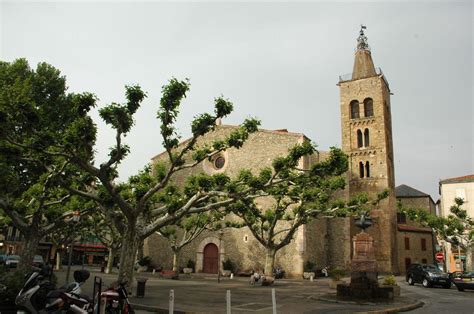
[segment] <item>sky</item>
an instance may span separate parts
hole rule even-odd
[[[87,1],[0,1],[0,59],[9,62],[21,57],[28,59],[32,67],[44,61],[54,65],[65,75],[71,92],[94,92],[100,100],[99,107],[115,102],[124,102],[124,85],[139,84],[149,94],[135,117],[135,126],[125,141],[131,148],[131,153],[118,170],[123,180],[144,167],[153,156],[163,151],[156,113],[158,109],[161,87],[171,78],[190,78],[191,88],[182,106],[177,127],[184,139],[190,135],[190,121],[199,113],[212,111],[214,98],[222,95],[234,103],[234,112],[222,123],[238,124],[248,117],[260,118],[263,129],[283,129],[303,133],[315,142],[322,151],[332,146],[341,146],[341,132],[338,76],[351,72],[360,24],[364,23],[375,66],[381,68],[390,84],[396,185],[406,184],[431,195],[434,200],[438,199],[438,181],[442,179],[474,173],[473,34],[473,1],[453,1],[303,2],[229,2]],[[93,116],[98,125],[97,161],[104,161],[115,136],[94,112]]]

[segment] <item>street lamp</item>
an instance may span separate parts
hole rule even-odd
[[[221,272],[220,267],[221,269],[221,255],[222,239],[224,232],[223,230],[219,230],[218,233],[219,242],[218,259],[218,283],[220,283],[220,278]]]
[[[74,235],[75,231],[73,226],[73,228],[72,232],[73,234],[72,240],[71,242],[69,255],[68,259],[68,263],[66,277],[66,284],[70,283],[69,282],[70,271],[72,260],[73,251],[74,245]],[[70,221],[74,223],[73,225],[74,226],[80,221],[80,211],[74,211],[73,216]]]

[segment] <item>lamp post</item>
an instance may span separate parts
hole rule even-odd
[[[219,242],[218,259],[218,283],[220,283],[220,278],[221,272],[220,267],[221,269],[221,255],[222,239],[224,232],[223,230],[219,230],[218,233]]]
[[[67,270],[65,283],[68,284],[70,275],[70,271],[72,260],[73,251],[74,245],[74,236],[75,228],[73,227],[73,235],[70,247],[70,251],[69,253]],[[80,219],[80,211],[74,211],[73,216],[70,221],[74,223],[73,225],[74,227]]]

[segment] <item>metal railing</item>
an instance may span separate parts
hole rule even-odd
[[[339,76],[339,83],[347,81],[351,81],[352,80],[353,72],[352,72],[350,73],[349,73],[342,75]],[[376,75],[383,75],[381,68],[375,68]],[[365,77],[360,77],[363,78],[370,77],[373,75],[369,75]]]

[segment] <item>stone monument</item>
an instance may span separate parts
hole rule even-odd
[[[372,220],[367,212],[363,212],[359,217],[355,219],[355,225],[362,229],[358,234],[354,236],[352,240],[353,248],[353,255],[351,263],[351,284],[339,284],[337,287],[337,294],[338,298],[347,299],[359,299],[363,300],[376,299],[393,299],[393,289],[389,287],[378,287],[378,279],[377,264],[374,252],[374,239],[364,230],[372,225]]]

